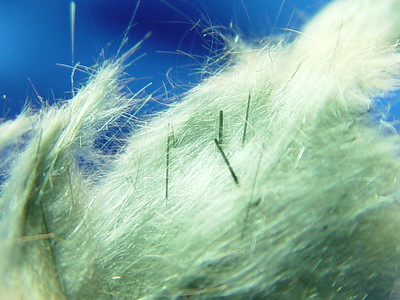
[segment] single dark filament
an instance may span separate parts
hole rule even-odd
[[[245,119],[243,135],[242,142],[243,145],[245,143],[247,131],[249,115],[250,106],[251,96],[249,92],[249,94],[247,104]]]
[[[231,174],[237,186],[238,184],[239,186],[239,182],[237,177],[231,165],[219,143],[217,139],[214,139],[214,141],[225,162],[226,163]]]
[[[223,142],[223,110],[220,110],[219,113],[219,128],[218,143],[221,145]]]

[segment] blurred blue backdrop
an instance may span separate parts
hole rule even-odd
[[[280,34],[285,32],[285,28],[298,29],[320,8],[330,0],[158,0],[142,0],[138,6],[138,0],[76,0],[75,43],[75,62],[89,67],[105,59],[115,57],[136,7],[137,9],[133,24],[128,34],[129,40],[123,50],[127,50],[151,32],[151,36],[146,40],[140,50],[134,54],[133,59],[138,58],[127,71],[133,79],[130,84],[130,88],[135,91],[152,82],[147,92],[161,95],[167,90],[178,94],[197,81],[196,70],[204,63],[204,59],[223,47],[223,43],[205,29],[215,25],[224,33],[235,33],[251,41],[255,41],[272,33]],[[66,0],[13,0],[0,0],[0,117],[11,118],[20,111],[26,101],[33,105],[37,100],[36,93],[51,103],[55,99],[67,99],[71,97],[70,68],[59,64],[71,65],[72,59],[70,25],[70,1]],[[82,84],[87,74],[76,74],[76,86]],[[179,88],[175,91],[168,78],[172,79]]]

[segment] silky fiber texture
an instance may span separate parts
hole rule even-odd
[[[290,41],[273,39],[258,49],[240,46],[229,51],[230,61],[186,94],[183,99],[152,118],[137,120],[136,113],[147,100],[139,90],[133,96],[124,91],[123,67],[128,55],[105,63],[93,71],[87,85],[79,90],[71,100],[36,111],[28,108],[14,120],[3,123],[0,128],[1,161],[0,242],[0,299],[330,299],[400,299],[400,181],[399,138],[394,128],[379,111],[378,99],[389,95],[400,86],[400,57],[397,40],[400,35],[400,0],[338,0],[327,6]],[[116,143],[122,145],[115,152],[104,150]]]

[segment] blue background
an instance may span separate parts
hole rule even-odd
[[[324,0],[171,0],[141,0],[129,34],[129,41],[123,50],[127,50],[151,32],[151,36],[144,43],[140,50],[131,57],[135,62],[127,69],[128,77],[132,77],[129,87],[134,91],[152,82],[146,93],[154,93],[161,101],[168,90],[168,96],[180,93],[194,84],[200,77],[198,70],[204,63],[206,58],[212,56],[223,48],[223,41],[206,28],[214,27],[223,33],[229,35],[235,33],[250,42],[254,42],[268,35],[285,33],[284,28],[298,29],[320,8],[329,1]],[[12,1],[0,0],[0,117],[11,118],[20,112],[25,102],[33,106],[39,107],[36,93],[51,103],[56,99],[67,99],[71,97],[70,68],[58,64],[71,65],[70,0],[16,0]],[[109,58],[115,57],[137,4],[137,0],[76,0],[75,45],[75,62],[88,67]],[[75,87],[85,82],[86,74],[77,72]],[[175,84],[170,86],[167,75]]]

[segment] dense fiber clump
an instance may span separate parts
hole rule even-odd
[[[72,100],[58,106],[45,107],[37,114],[27,110],[16,119],[0,126],[1,174],[4,178],[0,196],[0,299],[7,299],[368,299],[400,299],[400,205],[398,201],[400,186],[399,137],[383,119],[378,127],[375,100],[398,88],[400,76],[400,58],[396,40],[400,32],[400,2],[396,0],[338,0],[329,5],[304,27],[292,43],[274,42],[259,49],[241,48],[232,55],[231,62],[187,93],[183,100],[133,130],[122,149],[114,154],[107,154],[95,145],[107,128],[116,127],[147,99],[125,95],[120,78],[125,57],[102,65]]]

